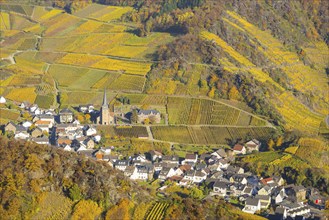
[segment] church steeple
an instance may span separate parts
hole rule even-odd
[[[102,108],[108,108],[107,99],[106,95],[106,91],[104,88],[104,94],[103,99]]]

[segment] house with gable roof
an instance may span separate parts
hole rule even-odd
[[[198,159],[198,155],[196,154],[191,153],[187,153],[184,160],[182,161],[182,165],[187,164],[192,165],[196,164]]]
[[[253,139],[251,140],[246,143],[245,143],[244,147],[245,146],[248,152],[259,151],[261,145],[260,141],[257,140],[257,139]]]
[[[261,203],[259,199],[253,198],[247,198],[245,202],[245,207],[241,210],[244,212],[248,213],[253,214],[258,211],[261,210]]]
[[[148,119],[151,121],[154,121],[156,123],[160,123],[161,119],[161,115],[159,111],[155,110],[144,110],[140,109],[137,114],[137,122],[140,123],[144,123],[145,120]]]
[[[245,146],[244,146],[240,144],[236,144],[233,148],[233,153],[236,155],[242,155],[246,154],[247,150],[246,150]]]

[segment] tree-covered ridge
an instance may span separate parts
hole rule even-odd
[[[0,169],[1,197],[0,215],[5,219],[28,218],[39,215],[39,208],[45,206],[49,209],[49,205],[44,204],[44,200],[49,200],[59,204],[58,210],[51,210],[59,215],[61,211],[66,215],[70,215],[72,206],[78,201],[89,200],[93,201],[93,206],[88,205],[89,209],[97,210],[98,214],[107,209],[112,205],[117,203],[121,199],[128,198],[128,194],[134,194],[138,188],[135,184],[125,179],[122,174],[116,171],[104,163],[92,161],[81,155],[74,153],[68,153],[56,148],[34,144],[30,142],[18,142],[0,137],[1,153],[0,160],[1,168]],[[135,202],[139,201],[150,202],[151,196],[145,191],[139,190],[135,197]],[[76,205],[72,214],[75,215],[75,210],[80,207]],[[47,194],[47,192],[53,192],[53,196]],[[64,218],[68,216],[60,216]]]

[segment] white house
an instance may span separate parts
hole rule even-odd
[[[258,192],[258,195],[270,195],[271,193],[271,188],[270,187],[266,185],[267,186],[262,187]]]
[[[63,148],[64,151],[73,151],[73,150],[70,145],[66,144]]]
[[[212,194],[216,195],[225,196],[227,193],[227,191],[230,187],[230,183],[228,182],[220,181],[216,181],[213,186],[213,192]]]
[[[199,155],[195,154],[187,153],[184,160],[182,162],[183,166],[185,164],[195,164],[197,162],[198,156]]]
[[[29,111],[32,113],[33,113],[38,109],[38,105],[36,104],[32,104],[30,107]]]
[[[6,103],[6,99],[2,96],[0,98],[0,104],[2,104]]]
[[[96,135],[97,134],[97,130],[93,127],[89,127],[85,132],[85,135],[88,136]]]
[[[26,128],[29,128],[32,124],[32,122],[28,121],[26,121],[22,123],[22,126]]]
[[[241,210],[244,212],[248,213],[253,214],[261,209],[261,203],[259,199],[251,198],[247,198],[245,203],[245,207]]]
[[[285,189],[283,188],[277,191],[276,192],[274,195],[275,204],[279,204],[280,203],[286,198],[287,198],[287,194],[285,193]]]
[[[172,168],[167,167],[163,167],[158,177],[161,180],[166,180],[166,179],[175,175],[175,170]]]
[[[203,182],[205,179],[206,181],[207,175],[207,174],[201,171],[196,171],[193,178],[193,183],[198,183],[196,184]]]
[[[128,165],[129,167],[129,161],[127,160],[116,160],[114,164],[114,167],[119,170],[124,171],[127,167]]]
[[[77,150],[77,152],[82,151],[86,151],[87,149],[87,148],[84,144],[80,144],[80,146]]]
[[[29,138],[29,134],[25,131],[20,131],[16,133],[14,137],[16,139],[27,140],[25,139]]]
[[[245,144],[246,147],[248,152],[257,151],[259,151],[259,149],[261,145],[261,144],[257,139],[253,139],[251,140],[246,143]]]
[[[228,160],[226,159],[219,159],[217,162],[218,166],[219,164],[220,169],[226,170],[228,167],[230,165]]]
[[[242,174],[236,174],[232,176],[231,176],[229,180],[230,180],[230,182],[234,183],[245,184],[243,185],[247,184],[248,181],[247,180],[246,176]]]
[[[140,154],[136,155],[132,158],[133,163],[134,162],[141,163],[144,163],[148,161],[145,156],[146,155]]]
[[[261,204],[261,208],[267,209],[270,204],[271,200],[270,196],[268,195],[256,195],[255,198],[260,200]]]
[[[151,150],[149,153],[152,161],[154,161],[158,159],[161,159],[162,157],[162,153],[160,153],[160,152],[155,150]]]
[[[35,137],[37,138],[32,138],[32,141],[38,144],[44,144],[48,145],[49,143],[49,138],[47,137]]]
[[[94,140],[97,144],[98,143],[101,141],[101,135],[96,135],[94,136]]]
[[[147,167],[141,166],[137,166],[135,170],[134,171],[133,175],[130,176],[130,179],[137,180],[148,180],[149,178],[149,169],[148,171]]]
[[[245,146],[238,144],[236,144],[233,148],[233,153],[237,155],[246,154],[246,150]]]
[[[222,158],[226,158],[227,156],[227,155],[224,149],[221,148],[211,154],[212,155],[219,159]]]

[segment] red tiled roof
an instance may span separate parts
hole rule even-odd
[[[269,178],[262,179],[261,182],[262,184],[267,185],[269,181],[270,182],[273,181],[273,178],[269,177]]]
[[[48,121],[39,120],[34,123],[37,125],[39,124],[40,126],[41,124],[46,125],[48,125],[52,122]]]
[[[72,142],[72,140],[65,138],[58,138],[58,140],[57,141],[59,145],[66,144],[70,145]]]
[[[242,150],[244,146],[240,145],[241,144],[236,144],[233,148],[233,150],[238,151],[242,151]]]

